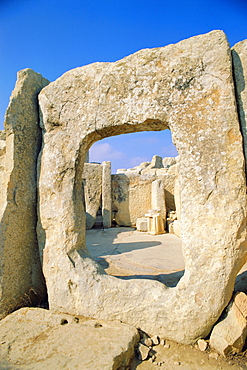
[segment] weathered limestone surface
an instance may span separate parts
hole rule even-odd
[[[43,270],[46,278],[51,309],[106,319],[117,319],[140,327],[147,332],[188,344],[208,334],[230,299],[236,275],[243,261],[246,251],[246,189],[244,173],[244,158],[235,101],[230,48],[223,31],[213,31],[208,34],[197,36],[163,48],[142,50],[114,63],[97,63],[70,71],[42,90],[39,97],[43,120],[44,140],[40,171],[39,186],[40,207],[39,218],[41,234],[39,247],[44,250]],[[181,228],[185,266],[185,273],[176,287],[168,289],[159,281],[135,280],[122,280],[106,275],[90,257],[85,246],[85,235],[83,205],[81,194],[81,178],[85,153],[93,142],[108,136],[144,130],[159,130],[168,128],[172,130],[173,140],[180,156],[179,174],[181,189]]]
[[[16,307],[24,304],[26,295],[30,296],[30,290],[39,296],[43,295],[45,288],[41,270],[36,232],[37,214],[37,200],[36,196],[37,188],[37,176],[36,163],[41,144],[41,131],[38,124],[39,120],[37,96],[40,90],[50,82],[29,68],[18,72],[18,79],[12,94],[5,118],[6,149],[5,164],[0,163],[4,168],[4,173],[0,176],[2,184],[1,194],[0,244],[0,317],[4,316]],[[5,144],[1,141],[3,151]]]
[[[118,210],[115,217],[117,224],[123,226],[135,226],[137,218],[143,217],[148,210],[152,208],[152,182],[157,178],[151,174],[150,176],[142,176],[137,172],[133,170],[128,170],[122,174],[112,175],[112,198],[114,206]]]
[[[221,354],[225,356],[232,354],[241,352],[244,346],[246,338],[247,332],[247,325],[246,319],[241,311],[241,302],[244,300],[246,304],[246,295],[243,293],[238,293],[229,305],[226,310],[220,322],[215,325],[211,334],[210,339],[210,346],[215,349]]]
[[[162,209],[164,220],[166,216],[166,210],[175,210],[174,195],[174,184],[176,175],[168,173],[168,168],[163,169],[162,158],[158,156],[154,156],[152,160],[152,167],[149,162],[144,162],[132,169],[118,170],[117,174],[112,176],[112,192],[113,208],[118,210],[115,218],[118,224],[124,226],[135,226],[137,218],[141,218],[149,209],[158,208]],[[154,201],[155,196],[154,194],[158,188],[159,189],[159,194]],[[158,180],[159,186],[155,191],[154,184]],[[169,162],[172,161],[170,157]],[[156,164],[159,167],[155,167]]]
[[[164,185],[162,181],[163,180],[156,180],[152,182],[152,209],[160,209],[161,213],[160,211],[162,217],[165,222],[166,218],[166,207],[165,198]]]
[[[106,161],[102,163],[102,212],[103,224],[104,228],[108,228],[111,227],[111,211],[112,207],[111,196],[111,162],[107,161]]]
[[[246,116],[247,114],[247,85],[246,87],[247,81],[247,40],[245,40],[240,42],[233,46],[232,50],[233,66],[234,77],[236,85],[236,93],[238,109],[242,135],[243,135],[244,146],[245,158],[247,158],[247,128],[246,124],[247,120]],[[247,163],[246,165],[246,174],[247,172]]]
[[[86,206],[86,228],[91,229],[95,223],[97,211],[98,211],[101,202],[102,188],[102,165],[94,163],[85,163],[82,177],[84,184],[85,208]]]
[[[113,322],[90,320],[83,317],[74,317],[67,314],[56,314],[44,309],[32,308],[22,308],[7,317],[0,322],[0,369],[28,369],[32,370],[55,369],[116,370],[129,364],[130,359],[134,356],[134,348],[140,338],[138,332],[135,328],[125,324]]]
[[[4,213],[4,205],[6,201],[5,199],[6,189],[6,183],[5,185],[6,179],[5,172],[6,154],[6,141],[0,138],[0,219],[2,216],[3,211]]]

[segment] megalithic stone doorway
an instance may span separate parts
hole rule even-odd
[[[114,63],[97,63],[69,71],[42,90],[39,96],[44,140],[40,161],[39,196],[39,242],[43,255],[43,268],[48,290],[50,309],[105,319],[117,319],[139,327],[148,332],[185,343],[192,343],[198,338],[207,335],[231,297],[236,274],[241,266],[246,250],[246,190],[242,144],[235,99],[230,50],[226,37],[221,30],[208,33],[161,48],[142,50]],[[84,161],[88,147],[101,138],[129,132],[162,130],[167,128],[171,129],[173,140],[180,155],[179,176],[181,191],[181,227],[185,273],[175,288],[169,288],[157,281],[146,280],[124,281],[107,275],[91,258],[85,246],[85,214],[81,197],[81,181]]]

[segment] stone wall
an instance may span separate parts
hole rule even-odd
[[[123,226],[136,226],[136,219],[142,217],[147,213],[149,209],[155,208],[151,198],[153,193],[152,189],[154,181],[161,180],[163,189],[162,196],[159,202],[159,208],[163,208],[163,218],[166,219],[166,213],[175,210],[174,195],[174,184],[176,175],[175,175],[170,167],[167,168],[161,167],[150,166],[152,162],[144,162],[132,169],[124,170],[118,170],[116,175],[112,175],[112,196],[113,208],[115,211],[115,219],[118,225]],[[175,159],[172,166],[175,166],[176,161]],[[162,158],[160,157],[160,163],[162,163]]]

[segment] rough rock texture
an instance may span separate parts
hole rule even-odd
[[[112,207],[111,194],[111,162],[105,160],[102,164],[102,212],[103,224],[104,228],[108,228],[111,227],[111,211]]]
[[[116,222],[121,226],[135,226],[137,218],[141,218],[148,210],[152,208],[152,182],[157,178],[153,175],[147,176],[141,175],[134,171],[130,170],[122,174],[112,175],[112,199],[114,207],[118,210],[115,216]]]
[[[247,78],[247,40],[245,40],[240,42],[233,46],[232,50],[233,68],[236,90],[236,95],[239,114],[239,118],[243,137],[244,145],[245,158],[247,158],[247,128],[246,124],[247,120],[246,116],[247,114],[247,88],[246,84]],[[246,165],[246,174],[247,172],[247,163]]]
[[[50,311],[36,308],[22,308],[7,317],[0,322],[0,369],[41,369],[57,369],[114,370],[127,366],[134,353],[134,347],[138,343],[139,337],[138,331],[132,327],[121,323],[91,320],[81,317],[75,317],[65,314],[55,314]]]
[[[2,139],[0,139],[0,218],[1,218],[4,211],[5,200],[6,186],[6,178],[5,174],[6,160],[6,141]]]
[[[40,207],[39,218],[40,228],[39,243],[44,252],[43,269],[47,283],[50,307],[54,310],[107,319],[118,319],[142,328],[146,332],[189,344],[207,335],[229,301],[232,294],[235,278],[246,252],[246,189],[244,173],[244,158],[235,101],[230,48],[224,33],[220,30],[208,33],[162,48],[142,50],[114,63],[97,63],[69,71],[41,91],[39,98],[43,118],[44,140],[40,170],[39,187]],[[173,139],[180,156],[179,174],[181,189],[181,220],[185,273],[175,288],[168,289],[159,281],[135,280],[121,280],[107,275],[90,257],[85,246],[84,212],[81,191],[81,178],[85,153],[92,143],[104,137],[143,130],[160,130],[170,127]]]
[[[234,300],[234,301],[239,310],[242,314],[245,319],[247,320],[247,295],[243,292],[239,292],[235,295]]]
[[[166,210],[175,210],[174,193],[174,184],[176,175],[168,174],[168,170],[163,168],[147,168],[141,165],[137,166],[132,169],[124,170],[115,175],[112,175],[112,195],[113,209],[117,210],[115,217],[117,223],[121,226],[135,226],[137,218],[141,218],[149,209],[156,208],[161,208],[164,219],[166,215]],[[154,185],[157,180],[159,184],[159,187],[155,189]]]
[[[29,68],[18,72],[18,79],[12,94],[5,118],[6,146],[6,155],[4,181],[4,187],[1,191],[1,199],[0,204],[2,205],[0,225],[0,317],[4,316],[17,306],[30,303],[29,300],[44,295],[44,281],[42,277],[36,232],[37,214],[37,199],[36,195],[37,189],[37,158],[41,145],[41,131],[38,125],[39,121],[37,95],[42,88],[50,82]]]
[[[233,301],[229,305],[226,310],[226,312],[222,315],[222,319],[215,325],[212,331],[210,338],[210,346],[216,350],[221,354],[225,356],[229,354],[239,353],[242,350],[245,343],[247,332],[246,320],[235,301],[236,296]],[[240,301],[241,297],[236,300]]]
[[[96,219],[96,215],[101,203],[102,187],[102,165],[94,163],[85,163],[82,177],[84,184],[85,208],[86,206],[86,228],[91,229],[94,224]]]

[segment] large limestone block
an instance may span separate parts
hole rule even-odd
[[[43,89],[39,95],[44,141],[40,170],[39,185],[40,208],[39,222],[44,234],[40,238],[40,249],[44,249],[43,269],[47,283],[50,307],[55,310],[108,319],[118,319],[141,328],[147,332],[188,344],[207,335],[229,301],[232,294],[235,278],[246,253],[246,190],[241,136],[235,100],[230,47],[223,31],[213,31],[178,43],[161,48],[142,50],[114,63],[98,63],[71,70]],[[133,279],[126,281],[109,276],[91,259],[85,246],[84,212],[81,191],[81,176],[85,154],[92,143],[104,137],[137,131],[168,129],[172,131],[173,140],[180,156],[179,175],[181,190],[181,234],[183,238],[183,255],[185,263],[185,273],[175,288],[169,288],[157,281]]]
[[[163,220],[163,225],[166,219],[166,209],[165,194],[164,185],[163,181],[159,179],[152,182],[152,197],[151,199],[152,209],[160,209],[160,213]]]
[[[242,350],[245,343],[247,332],[247,326],[246,320],[239,308],[234,299],[230,304],[219,323],[216,324],[211,334],[210,339],[210,346],[215,349],[221,354],[225,356],[229,354],[239,353]]]
[[[83,317],[74,317],[67,314],[56,314],[44,309],[32,308],[23,308],[6,317],[0,323],[0,369],[28,369],[32,370],[55,369],[109,370],[116,370],[122,367],[126,368],[130,360],[134,355],[134,349],[139,339],[138,331],[133,327],[117,322],[109,322],[105,321],[89,320]]]
[[[157,178],[154,176],[144,176],[135,171],[127,171],[123,174],[113,175],[112,178],[112,197],[114,206],[117,210],[115,217],[117,224],[123,226],[135,226],[137,218],[143,217],[146,212],[152,207],[152,182]]]
[[[0,224],[0,317],[4,316],[18,306],[29,303],[30,294],[43,296],[45,289],[41,270],[36,233],[37,213],[37,183],[37,158],[41,145],[41,131],[38,124],[39,120],[37,97],[40,90],[50,82],[29,68],[18,72],[18,78],[9,103],[5,118],[6,145],[5,166],[5,174],[1,178],[4,183],[1,192],[1,199],[0,203],[2,206]]]
[[[86,212],[86,228],[91,229],[95,223],[96,217],[97,212],[101,204],[102,188],[102,165],[95,163],[85,163],[82,177],[83,181]]]
[[[237,102],[241,129],[243,137],[244,145],[245,158],[247,158],[247,128],[246,124],[247,120],[246,116],[247,114],[247,82],[246,84],[247,78],[247,39],[234,45],[232,49],[233,66],[233,70],[235,82]],[[247,163],[246,165],[246,173],[247,171]]]

